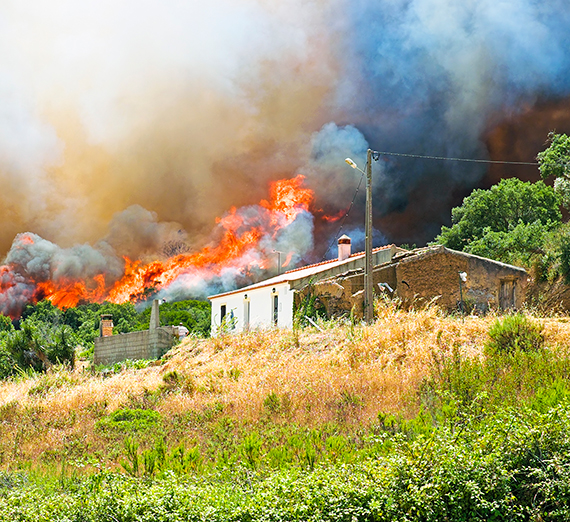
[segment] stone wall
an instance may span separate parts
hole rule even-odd
[[[103,364],[108,365],[123,361],[127,359],[133,360],[144,359],[157,359],[161,357],[173,346],[175,339],[175,332],[172,327],[168,326],[149,330],[133,332],[103,337],[99,337],[95,339],[94,357],[94,364],[97,365]]]
[[[522,269],[476,256],[439,247],[421,251],[416,255],[404,257],[396,264],[397,294],[402,300],[409,303],[413,301],[437,299],[438,304],[443,308],[449,310],[458,309],[461,301],[459,279],[459,272],[466,272],[468,281],[462,283],[464,304],[470,309],[474,308],[484,312],[491,308],[497,309],[501,307],[499,296],[501,284],[514,284],[514,309],[522,308],[524,302],[527,282],[526,272]]]
[[[484,312],[491,308],[501,308],[499,296],[502,284],[514,288],[514,309],[522,308],[524,302],[527,282],[527,273],[523,269],[476,256],[455,251],[440,246],[421,249],[397,254],[391,262],[374,268],[373,275],[373,286],[376,297],[382,294],[400,298],[405,305],[412,306],[435,300],[443,308],[449,311],[457,310],[460,306],[459,272],[467,273],[467,281],[462,284],[464,305],[469,312],[473,309]],[[347,314],[352,310],[357,319],[363,318],[364,277],[362,269],[316,283],[301,290],[296,298],[297,305],[310,293],[317,297],[317,305],[325,308],[329,317]],[[382,283],[387,283],[393,292],[389,291]]]

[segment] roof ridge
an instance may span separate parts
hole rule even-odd
[[[299,267],[283,272],[282,275],[295,272],[301,270],[318,266],[324,265],[329,263],[338,262],[339,260],[338,258],[334,258],[329,260],[323,261],[316,263]],[[379,247],[373,248],[372,253],[386,249],[395,245],[390,244]],[[356,252],[352,254],[343,261],[349,260],[354,257],[365,254],[365,251],[359,251],[361,252]]]

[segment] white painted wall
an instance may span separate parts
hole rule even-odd
[[[222,305],[226,305],[227,325],[231,321],[234,325],[233,332],[242,332],[248,327],[245,321],[247,303],[249,302],[249,328],[273,328],[273,297],[277,294],[278,302],[277,327],[284,328],[290,328],[293,324],[293,309],[294,291],[291,290],[288,281],[269,286],[247,290],[247,288],[242,291],[210,299],[212,307],[211,335],[215,336],[219,333]],[[229,319],[233,312],[233,320]]]

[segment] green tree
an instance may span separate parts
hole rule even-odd
[[[570,137],[565,134],[558,134],[551,132],[548,137],[549,147],[545,150],[537,155],[537,159],[539,164],[539,169],[544,180],[550,177],[555,177],[554,190],[560,195],[563,204],[566,208],[570,208]]]
[[[462,206],[452,209],[452,227],[442,227],[441,234],[435,238],[434,243],[443,245],[453,249],[477,254],[508,262],[517,260],[528,261],[531,256],[542,252],[545,234],[560,224],[562,217],[560,209],[561,196],[541,181],[534,183],[524,182],[516,178],[502,180],[488,190],[480,189],[475,190],[464,200]]]
[[[211,306],[208,302],[195,300],[186,300],[171,303],[167,302],[160,305],[160,320],[162,325],[178,325],[181,323],[188,328],[190,333],[203,337],[207,337],[210,333],[211,313]],[[142,328],[148,328],[151,309],[148,308],[140,314],[139,319]]]

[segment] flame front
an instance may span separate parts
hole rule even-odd
[[[57,261],[52,261],[50,274],[39,275],[28,272],[23,274],[21,268],[8,264],[0,268],[0,310],[13,316],[18,315],[18,311],[6,304],[10,299],[10,293],[22,293],[24,288],[31,294],[23,297],[34,302],[45,298],[60,308],[72,307],[84,302],[98,302],[109,301],[115,303],[144,300],[151,294],[166,288],[183,275],[195,275],[200,278],[214,279],[228,268],[245,275],[254,268],[266,268],[269,250],[259,243],[270,244],[282,230],[294,223],[300,214],[308,212],[313,199],[313,191],[303,186],[304,177],[299,175],[295,178],[276,181],[270,185],[270,197],[268,201],[262,200],[258,206],[240,208],[232,207],[225,215],[217,219],[216,239],[196,253],[180,254],[165,261],[156,260],[148,263],[123,257],[124,268],[121,276],[110,281],[108,274],[102,271],[88,278],[59,277],[54,274],[53,266],[57,266]],[[20,234],[16,248],[23,250],[34,248],[34,234]],[[294,252],[290,251],[286,253],[285,265],[290,263]]]

